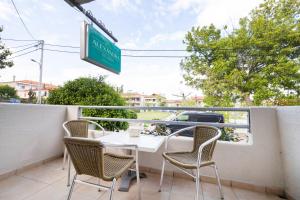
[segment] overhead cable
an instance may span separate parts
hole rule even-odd
[[[14,52],[11,54],[13,54],[24,51],[28,49],[30,49],[34,47],[37,47],[39,45],[35,45],[28,47]]]
[[[35,49],[31,51],[26,52],[22,54],[17,55],[9,58],[7,59],[11,59],[10,60],[18,57],[23,56],[36,51],[40,49],[38,48],[36,49]]]
[[[11,2],[13,5],[15,9],[15,10],[17,13],[19,17],[19,18],[23,25],[26,31],[30,36],[32,39],[36,39],[34,37],[26,25],[21,16],[13,0],[11,0]]]

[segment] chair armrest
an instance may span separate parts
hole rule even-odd
[[[170,138],[176,135],[177,135],[182,132],[188,130],[194,129],[196,126],[191,126],[193,127],[189,127],[181,129],[167,136],[165,143],[165,151],[167,151],[168,146],[168,142]]]
[[[105,129],[99,124],[93,121],[87,120],[88,122],[95,125],[102,130],[102,134],[104,135],[105,133]],[[93,137],[95,138],[94,134]]]
[[[71,137],[71,134],[67,128],[65,124],[69,122],[67,121],[65,122],[64,122],[62,126],[64,127],[62,128],[66,131],[64,132],[67,133],[65,136]]]

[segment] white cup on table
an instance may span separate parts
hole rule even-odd
[[[136,128],[132,127],[128,129],[129,136],[132,137],[139,137],[140,134],[142,130],[138,128]]]

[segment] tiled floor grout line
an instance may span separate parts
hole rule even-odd
[[[25,197],[21,200],[25,200],[31,197],[36,193],[41,191],[49,187],[50,185],[46,183],[46,185],[38,190],[32,193],[33,194],[27,194],[29,195]],[[25,179],[31,180],[33,180],[25,177],[19,176],[20,177],[21,177]],[[40,182],[38,181],[37,181],[35,182]],[[34,179],[33,181],[35,181]],[[40,183],[42,183],[41,181]]]
[[[169,194],[168,200],[171,200],[171,194],[173,189],[174,175],[173,173],[173,176],[170,177],[172,177],[171,182],[171,184]]]
[[[233,193],[237,200],[239,200],[239,198],[235,191],[233,187],[232,186],[230,187]]]

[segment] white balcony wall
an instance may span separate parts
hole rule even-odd
[[[0,175],[19,169],[25,166],[45,160],[49,158],[61,155],[63,150],[62,138],[64,134],[62,127],[62,123],[66,120],[67,108],[66,106],[35,105],[13,104],[0,104]]]
[[[218,142],[215,152],[214,158],[218,165],[220,173],[222,179],[230,180],[252,184],[258,186],[280,189],[284,189],[284,179],[282,163],[280,151],[280,139],[277,124],[276,108],[264,108],[260,107],[258,108],[251,108],[250,112],[251,118],[251,130],[253,137],[253,142],[249,144],[240,144],[225,142]],[[162,159],[161,155],[165,147],[162,147],[157,154],[145,153],[141,153],[141,165],[157,169],[161,169]],[[178,151],[191,149],[192,145],[191,139],[183,139],[182,137],[178,137],[170,141],[169,150],[172,151]],[[201,175],[214,176],[212,168],[203,168]],[[168,165],[168,170],[171,170],[170,165]]]
[[[278,127],[280,132],[283,162],[285,178],[285,188],[287,193],[295,199],[300,199],[300,107],[277,107]]]
[[[240,144],[224,142],[218,142],[214,157],[219,167],[221,178],[227,180],[231,180],[266,187],[284,189],[292,196],[296,199],[300,199],[300,160],[299,151],[300,136],[299,132],[300,128],[300,107],[283,107],[273,108],[255,107],[250,109],[252,142],[248,144]],[[64,135],[62,127],[63,122],[70,119],[77,119],[78,115],[78,106],[72,106],[29,105],[19,104],[0,104],[0,175],[55,156],[62,155],[63,149],[62,139]],[[163,145],[156,154],[140,152],[140,165],[161,170],[162,158],[161,154],[165,150]],[[176,137],[170,141],[169,150],[174,151],[186,150],[191,148],[192,142],[191,138]],[[203,175],[213,176],[212,170],[208,168],[202,171]],[[167,170],[173,170],[169,164]]]

